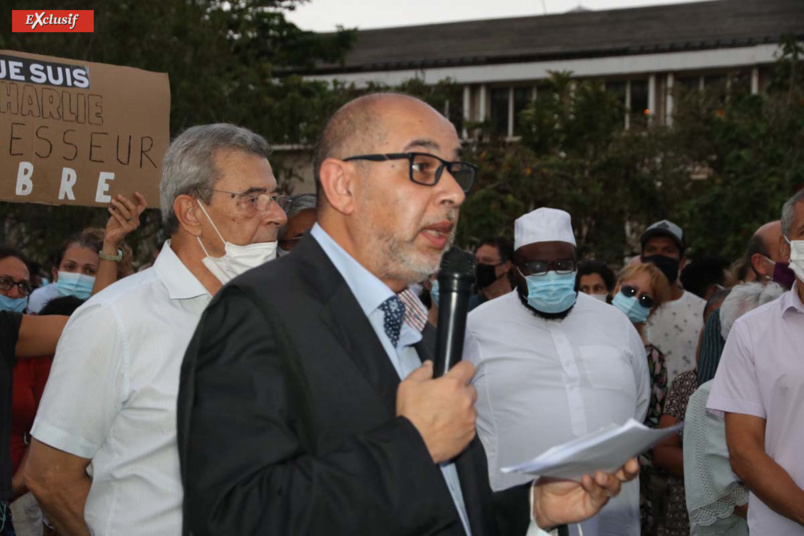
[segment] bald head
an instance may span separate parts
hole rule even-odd
[[[374,153],[376,147],[382,144],[387,135],[390,119],[395,112],[404,113],[418,108],[438,114],[438,112],[421,100],[407,95],[395,93],[374,93],[353,100],[342,106],[329,120],[320,137],[314,155],[314,175],[319,202],[325,198],[320,191],[321,182],[320,173],[322,163],[328,158],[342,159],[351,156]]]
[[[781,261],[780,248],[780,243],[782,235],[782,229],[780,220],[776,220],[763,225],[755,232],[755,236],[761,240],[769,257],[775,262]]]

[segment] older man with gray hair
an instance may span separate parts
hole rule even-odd
[[[181,532],[183,498],[176,439],[176,402],[182,358],[208,301],[229,279],[274,257],[278,230],[286,221],[268,158],[269,148],[264,138],[246,129],[226,123],[192,127],[175,139],[165,157],[160,192],[162,215],[170,236],[152,268],[126,278],[93,297],[73,315],[58,346],[53,367],[33,429],[26,482],[59,533],[74,535],[103,534],[177,535]]]
[[[804,443],[804,360],[801,355],[804,344],[804,190],[800,190],[783,205],[781,221],[784,240],[781,255],[790,257],[790,267],[796,275],[796,282],[792,289],[779,298],[740,317],[730,331],[707,403],[707,409],[725,415],[726,438],[731,468],[749,489],[748,527],[751,534],[782,536],[804,536],[804,458],[801,454]]]

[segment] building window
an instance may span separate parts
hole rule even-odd
[[[503,136],[508,136],[510,88],[496,88],[491,90],[491,99],[490,114],[491,126],[494,133]]]
[[[521,114],[531,103],[533,99],[533,89],[530,87],[517,87],[513,89],[513,97],[512,101],[513,105],[513,121],[512,134],[515,136],[521,136],[522,132],[522,125]]]

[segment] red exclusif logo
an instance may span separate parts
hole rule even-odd
[[[49,33],[56,32],[69,32],[74,33],[81,32],[90,33],[94,32],[94,10],[12,10],[12,31],[16,33],[25,32],[45,32]]]

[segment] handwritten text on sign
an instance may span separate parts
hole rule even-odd
[[[0,50],[0,169],[4,170],[0,184],[0,199],[9,201],[85,205],[107,204],[114,194],[140,192],[156,207],[163,155],[169,142],[169,117],[170,99],[167,75],[123,67],[53,58]]]

